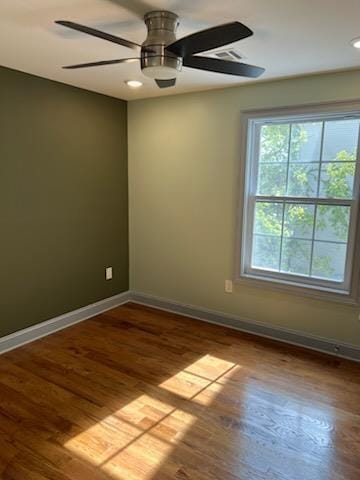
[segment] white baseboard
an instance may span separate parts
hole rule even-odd
[[[29,327],[0,338],[0,354],[1,354],[25,344],[85,320],[110,309],[121,305],[129,301],[130,297],[130,293],[127,291],[105,299],[54,318]]]
[[[348,344],[325,338],[302,333],[297,331],[286,329],[224,313],[214,311],[191,305],[179,303],[175,301],[133,291],[127,291],[41,323],[0,338],[0,354],[80,322],[130,301],[162,310],[183,315],[195,319],[264,337],[340,357],[360,362],[360,346]]]
[[[360,347],[355,345],[344,343],[338,341],[275,326],[271,326],[265,323],[242,318],[237,316],[214,311],[195,306],[184,304],[170,300],[146,294],[140,292],[132,291],[129,298],[132,302],[179,314],[203,321],[249,333],[259,336],[306,348],[339,357],[360,362]]]

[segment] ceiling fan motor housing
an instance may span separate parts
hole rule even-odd
[[[154,11],[146,14],[144,20],[148,30],[148,36],[142,46],[147,47],[147,51],[143,48],[141,52],[141,68],[143,73],[147,76],[154,79],[164,80],[176,78],[177,74],[182,68],[182,58],[175,55],[165,50],[166,46],[176,42],[176,33],[179,23],[178,16],[172,12],[162,11]]]

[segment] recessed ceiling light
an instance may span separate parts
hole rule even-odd
[[[134,88],[138,88],[142,86],[143,84],[142,82],[135,80],[130,80],[125,82],[129,87]]]
[[[356,37],[358,38],[354,38],[351,42],[351,44],[352,44],[354,48],[360,49],[360,37]]]

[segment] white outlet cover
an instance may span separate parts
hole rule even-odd
[[[233,291],[233,284],[232,280],[225,280],[225,292],[228,293],[232,293]]]
[[[106,280],[111,280],[113,276],[113,274],[112,267],[106,267],[106,271],[105,274]]]

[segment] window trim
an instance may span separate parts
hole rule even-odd
[[[360,100],[348,102],[336,102],[261,110],[254,110],[242,112],[241,121],[241,155],[238,176],[239,195],[238,197],[235,264],[234,282],[251,286],[273,289],[303,296],[309,296],[314,298],[356,305],[360,304],[360,249],[355,246],[360,244],[360,134],[357,156],[354,189],[356,194],[355,200],[327,199],[318,203],[349,205],[353,206],[349,222],[356,225],[350,231],[350,236],[348,243],[353,248],[347,251],[346,270],[351,272],[347,279],[347,283],[341,282],[342,289],[335,288],[337,282],[323,281],[314,283],[311,279],[305,281],[306,277],[291,275],[289,281],[289,275],[276,272],[272,275],[267,271],[263,277],[260,269],[256,269],[256,273],[248,269],[245,261],[250,255],[246,255],[246,246],[252,244],[252,231],[243,227],[249,224],[249,219],[253,218],[254,212],[249,210],[249,191],[254,196],[256,177],[253,173],[257,165],[249,161],[252,147],[259,148],[259,142],[255,142],[254,136],[256,129],[250,127],[268,122],[272,124],[289,121],[300,122],[302,117],[308,121],[323,120],[325,116],[331,119],[347,116],[360,117]],[[253,151],[255,158],[259,158],[258,151]],[[300,198],[299,200],[310,203],[308,199]],[[255,199],[251,202],[255,205]],[[284,197],[273,197],[277,199]]]

